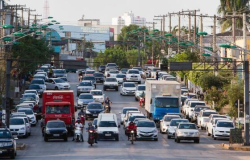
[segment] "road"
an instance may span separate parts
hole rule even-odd
[[[18,142],[23,142],[27,144],[26,150],[17,151],[17,159],[26,160],[70,160],[68,159],[80,160],[85,159],[90,160],[100,159],[115,160],[119,159],[126,160],[198,160],[249,160],[250,156],[250,152],[234,151],[225,150],[220,147],[220,143],[228,143],[228,141],[222,140],[214,140],[210,137],[206,136],[204,131],[201,131],[201,139],[199,145],[189,141],[178,143],[180,144],[175,143],[173,139],[167,139],[167,136],[159,133],[159,141],[136,141],[134,145],[129,142],[124,134],[124,130],[121,126],[120,131],[120,141],[99,141],[97,145],[91,146],[86,142],[87,138],[87,134],[84,135],[85,142],[72,142],[70,136],[68,142],[56,141],[44,142],[39,125],[36,126],[32,128],[32,133],[31,137],[18,139]],[[133,106],[138,106],[138,102],[135,101],[133,96],[125,96],[127,97],[120,96],[119,92],[113,91],[106,91],[105,95],[110,97],[113,103],[112,106],[112,112],[119,114],[121,111],[122,107]],[[77,75],[73,73],[69,73],[68,78],[71,84],[71,88],[76,92],[76,86],[78,83]],[[97,88],[102,89],[102,85],[99,84]]]

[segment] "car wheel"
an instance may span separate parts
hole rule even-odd
[[[171,136],[168,135],[167,138],[170,139],[171,139]]]
[[[47,142],[48,142],[48,137],[47,139],[46,135],[44,135],[44,141]]]
[[[117,141],[119,141],[119,136],[118,136],[114,139]]]
[[[212,130],[212,138],[214,138],[214,134]]]
[[[199,140],[194,140],[194,143],[199,143],[200,140],[198,139]]]
[[[29,132],[28,135],[29,137],[31,134],[31,132]]]
[[[55,90],[58,90],[58,87],[56,85]]]
[[[16,155],[15,151],[13,151],[10,156],[10,159],[15,159]]]
[[[67,135],[64,139],[65,142],[69,141],[68,140]]]
[[[207,129],[207,135],[210,136],[211,136],[211,135]]]
[[[217,138],[215,137],[212,138],[215,140],[217,140]]]
[[[141,81],[138,81],[138,84],[141,84]]]
[[[155,138],[154,141],[158,141],[158,138]]]
[[[177,142],[177,139],[175,137],[174,141]]]

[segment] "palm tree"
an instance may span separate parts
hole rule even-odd
[[[242,13],[245,9],[246,11],[249,1],[250,0],[220,0],[220,4],[218,8],[218,14],[220,14],[223,18],[223,16],[233,14],[233,12],[240,13]],[[226,30],[231,29],[232,24],[232,20],[229,18],[225,18],[227,19],[221,19],[219,23],[220,23],[221,27],[221,31],[224,32]],[[242,28],[242,18],[237,18],[236,21],[236,28]]]

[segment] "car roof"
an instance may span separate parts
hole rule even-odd
[[[89,80],[83,80],[79,83],[84,82],[92,82]]]
[[[101,90],[90,90],[93,91],[99,91],[104,92]]]
[[[30,91],[37,92],[36,90],[25,90],[24,92]]]
[[[39,71],[38,73],[34,75],[34,77],[37,76],[46,76],[43,74],[39,74]]]
[[[34,93],[25,93],[22,95],[37,95]]]
[[[123,84],[136,84],[133,82],[123,82]]]
[[[92,102],[88,103],[88,105],[91,104],[98,104],[102,105],[102,103],[98,102]]]
[[[172,119],[171,118],[171,122],[173,120],[173,121],[176,120],[183,120],[188,122],[188,119],[176,118]]]
[[[123,109],[138,109],[139,110],[137,107],[123,107]]]
[[[135,113],[137,114],[132,114],[131,117],[134,116],[146,116],[142,113]]]
[[[202,101],[196,100],[198,101],[190,101],[190,103],[204,103],[206,102]]]
[[[136,85],[139,87],[140,86],[147,86],[145,84]]]
[[[195,126],[195,123],[188,122],[184,122],[179,124],[194,124]]]
[[[201,110],[204,112],[216,112],[217,114],[216,110],[212,110],[210,109],[208,110]]]

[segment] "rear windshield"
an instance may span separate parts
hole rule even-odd
[[[138,86],[138,90],[141,91],[145,91],[145,86]]]
[[[114,121],[102,121],[99,123],[99,127],[117,127],[116,122]]]
[[[48,122],[47,124],[47,128],[65,128],[65,124],[62,122]]]
[[[95,80],[95,77],[84,77],[83,80]]]
[[[18,112],[23,112],[27,115],[32,115],[33,113],[33,111],[31,110],[18,110]]]
[[[124,83],[124,87],[135,87],[135,84],[133,83]]]
[[[126,114],[127,111],[138,111],[138,109],[123,109],[123,114]]]
[[[81,95],[80,94],[79,99],[93,99],[93,96],[91,95]]]
[[[125,75],[118,74],[116,77],[117,78],[125,78],[127,76]]]
[[[181,118],[179,116],[173,117],[175,116],[166,116],[164,120],[164,121],[169,122],[173,119]]]
[[[196,129],[196,125],[194,124],[180,124],[179,127],[179,129]]]
[[[31,84],[44,84],[44,81],[42,80],[33,80],[32,79]]]
[[[197,102],[198,103],[195,102],[193,103],[191,103],[191,107],[195,107],[197,105],[201,105],[205,106],[205,103]]]
[[[5,131],[0,131],[0,138],[2,139],[7,138],[11,138],[11,134],[10,131],[4,130]]]
[[[117,74],[120,72],[118,71],[111,71],[108,73],[112,73]]]
[[[84,73],[89,74],[94,74],[96,72],[94,71],[87,71]]]
[[[131,74],[139,74],[139,71],[137,70],[129,70],[128,73]]]
[[[53,80],[57,83],[65,83],[65,81],[61,79],[55,79]]]
[[[137,125],[137,127],[146,127],[155,128],[155,123],[150,121],[139,121]]]
[[[130,123],[132,120],[133,122],[135,118],[147,118],[144,116],[130,116],[129,119]]]
[[[188,122],[188,120],[184,120],[186,119],[182,120],[173,120],[170,122],[170,126],[178,126],[179,123],[184,122]]]
[[[232,122],[218,122],[217,125],[217,127],[228,127],[233,128],[234,126]]]
[[[91,94],[94,95],[102,95],[102,91],[91,91]]]
[[[103,109],[103,106],[100,104],[90,104],[86,107],[89,109]]]
[[[106,82],[117,82],[116,78],[108,78],[107,77]]]
[[[52,72],[57,73],[66,73],[66,71],[64,70],[55,70]]]
[[[78,85],[81,86],[92,86],[91,82],[82,82]]]
[[[103,77],[105,76],[101,73],[94,73],[94,77]]]
[[[203,117],[208,117],[212,114],[218,114],[215,112],[203,112],[203,116],[202,114]]]
[[[10,119],[10,125],[23,125],[24,124],[24,120],[23,119],[13,118],[14,119]]]
[[[196,112],[198,112],[204,109],[209,109],[209,107],[195,107],[194,110]]]

